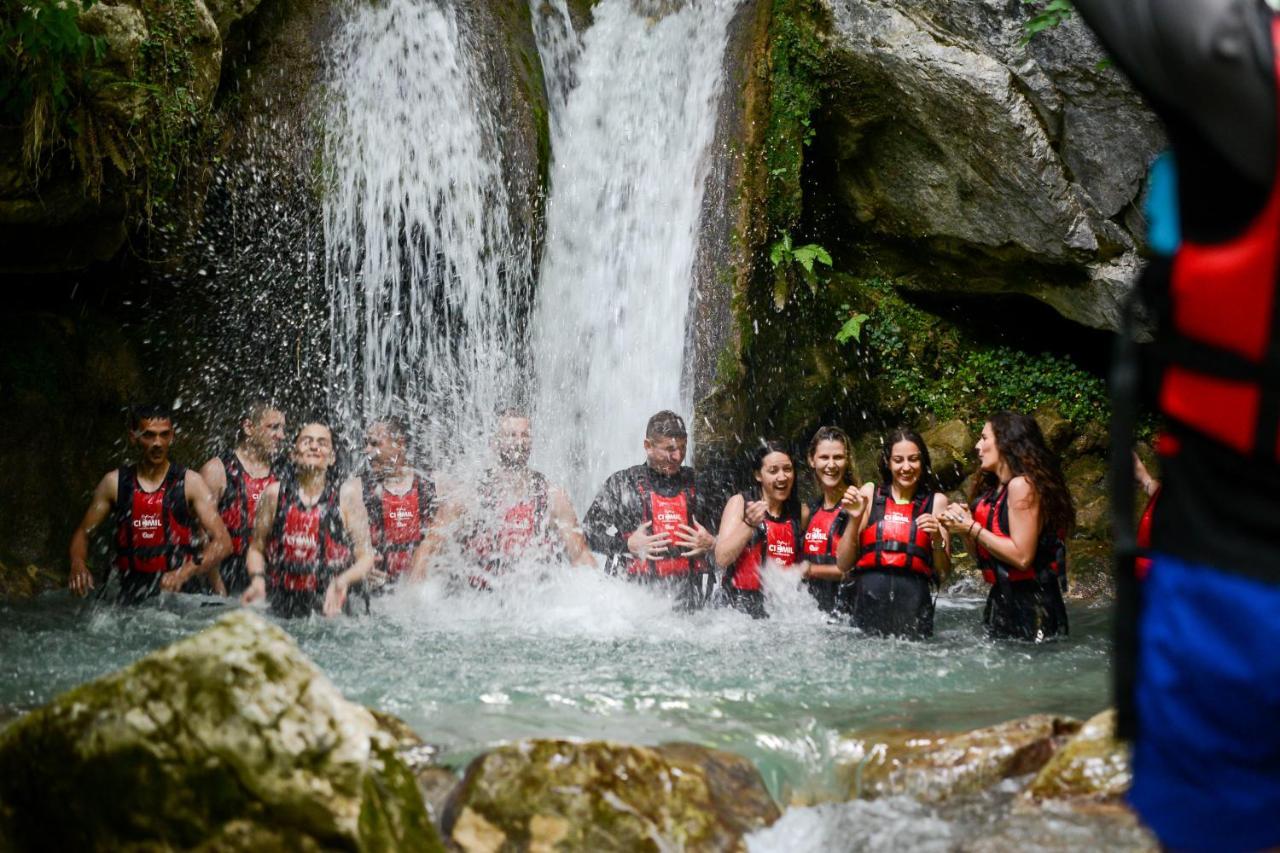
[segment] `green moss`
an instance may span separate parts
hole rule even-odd
[[[869,357],[872,376],[884,386],[885,402],[927,411],[942,419],[960,418],[972,422],[1000,409],[1031,411],[1050,403],[1077,427],[1108,418],[1107,392],[1103,380],[1078,367],[1070,358],[1046,352],[1032,353],[984,340],[959,326],[945,321],[903,300],[889,282],[870,278],[861,285],[870,314],[865,326],[863,353]]]
[[[822,32],[826,22],[815,0],[774,0],[769,58],[769,117],[764,143],[766,213],[772,238],[790,232],[799,226],[803,207],[802,171],[806,150],[815,136],[812,119],[821,99],[824,47]]]

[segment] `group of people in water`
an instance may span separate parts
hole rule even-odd
[[[869,633],[915,637],[932,635],[935,592],[950,570],[953,541],[962,537],[991,588],[983,620],[993,636],[1038,640],[1066,632],[1064,542],[1075,513],[1058,462],[1031,416],[1002,411],[986,422],[976,448],[979,464],[966,502],[951,502],[941,489],[922,436],[903,427],[885,435],[878,461],[879,482],[855,484],[851,440],[838,426],[818,429],[801,458],[780,441],[762,441],[752,458],[752,479],[715,514],[716,494],[685,461],[688,436],[682,417],[665,410],[650,417],[643,438],[644,462],[610,475],[580,523],[566,493],[528,465],[532,444],[530,417],[517,407],[497,412],[492,465],[477,481],[439,492],[430,474],[414,465],[407,422],[394,416],[370,422],[364,435],[364,467],[357,476],[336,477],[338,450],[333,428],[322,418],[304,419],[295,432],[287,460],[277,459],[286,439],[286,414],[270,402],[257,401],[244,412],[238,444],[191,471],[169,460],[175,416],[162,406],[139,407],[131,415],[130,437],[139,460],[104,475],[71,542],[70,589],[84,596],[96,587],[87,563],[90,533],[109,516],[114,517],[113,558],[121,602],[135,602],[165,590],[236,596],[246,604],[264,599],[278,616],[331,615],[439,571],[476,590],[491,589],[519,565],[562,561],[605,571],[667,590],[682,609],[722,602],[760,619],[767,616],[763,577],[768,564],[801,580],[822,610]],[[802,503],[799,473],[802,461],[812,473],[814,498]]]

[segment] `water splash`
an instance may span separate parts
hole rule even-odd
[[[332,338],[331,397],[343,421],[356,423],[406,406],[421,445],[456,455],[462,444],[479,434],[496,400],[507,398],[521,383],[520,371],[513,368],[531,288],[531,250],[527,240],[514,236],[492,97],[479,83],[476,49],[454,7],[429,0],[386,0],[377,4],[353,3],[338,37],[325,161],[331,171],[325,203],[326,279],[331,296]]]
[[[578,41],[548,23],[535,27],[551,94],[553,160],[545,247],[530,339],[537,379],[535,456],[541,467],[566,488],[577,506],[584,507],[609,471],[636,462],[646,419],[661,408],[690,412],[690,395],[683,382],[686,333],[705,184],[710,168],[729,23],[741,0],[688,0],[684,3],[602,0],[593,7],[593,23]],[[569,21],[562,1],[549,8],[535,6],[535,17],[560,16],[562,28]]]

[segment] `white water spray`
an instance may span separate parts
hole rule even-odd
[[[325,203],[326,271],[332,318],[331,388],[339,414],[349,425],[382,415],[400,403],[406,405],[421,443],[438,451],[458,450],[458,442],[478,436],[495,402],[508,396],[521,380],[513,366],[520,339],[517,325],[528,301],[531,277],[530,246],[513,236],[492,99],[479,83],[474,50],[453,6],[430,0],[386,0],[351,5],[339,37],[325,158],[332,171]]]
[[[593,7],[594,22],[579,41],[546,24],[535,27],[551,94],[553,161],[544,257],[530,336],[537,382],[534,460],[555,480],[563,484],[581,510],[611,470],[638,462],[645,421],[655,411],[672,408],[687,416],[692,405],[682,381],[688,315],[705,182],[711,166],[728,25],[741,0],[602,0]],[[535,4],[535,14],[567,16],[562,1],[551,7]]]

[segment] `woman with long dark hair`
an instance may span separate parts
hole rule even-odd
[[[805,583],[822,611],[830,613],[838,609],[838,596],[843,574],[838,567],[836,557],[838,545],[851,518],[856,522],[860,508],[858,490],[854,485],[852,472],[853,458],[851,442],[847,434],[837,426],[823,426],[815,433],[809,444],[807,457],[819,494],[808,506],[808,519],[803,538],[802,555],[809,565]]]
[[[1037,641],[1069,631],[1060,583],[1065,585],[1065,540],[1074,526],[1074,505],[1056,455],[1047,446],[1039,426],[1032,416],[1005,411],[994,416],[985,424],[976,448],[980,462],[970,495],[974,513],[960,503],[950,506],[942,519],[952,534],[963,535],[991,589],[984,613],[984,623],[993,637],[1009,637]]]
[[[879,463],[880,485],[868,484],[861,489],[856,534],[842,539],[837,554],[839,568],[850,573],[846,598],[854,626],[870,634],[924,638],[933,634],[934,608],[933,590],[950,567],[949,538],[938,517],[949,506],[932,469],[928,448],[919,433],[901,426],[884,437]]]
[[[726,568],[722,583],[732,605],[757,618],[766,618],[761,572],[766,559],[785,567],[795,565],[800,550],[801,534],[807,523],[807,509],[801,505],[795,490],[796,471],[792,454],[785,444],[776,440],[763,441],[753,455],[754,487],[731,497],[724,508],[715,549],[717,565]],[[807,572],[807,564],[799,564],[798,568]]]

